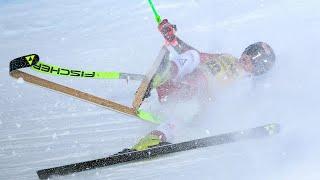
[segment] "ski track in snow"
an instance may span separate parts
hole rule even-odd
[[[155,57],[163,41],[156,28],[156,24],[146,1],[142,0],[126,1],[105,1],[99,0],[79,2],[75,0],[67,1],[44,1],[32,0],[26,1],[0,1],[0,171],[0,179],[37,179],[36,170],[104,157],[132,146],[138,138],[150,131],[155,126],[121,114],[58,94],[11,78],[8,74],[8,66],[10,59],[30,53],[38,53],[45,62],[68,67],[87,69],[116,70],[135,73],[145,73]],[[320,175],[308,165],[317,164],[318,156],[313,154],[320,146],[314,147],[309,144],[311,137],[319,137],[317,131],[295,132],[300,128],[306,128],[298,120],[309,121],[318,116],[308,112],[317,106],[320,99],[315,90],[309,90],[319,88],[308,82],[316,81],[318,64],[312,65],[317,46],[309,42],[310,38],[319,43],[319,36],[312,35],[319,32],[319,14],[315,8],[320,6],[318,1],[305,2],[294,0],[250,1],[220,0],[214,1],[180,0],[174,1],[165,0],[154,2],[160,14],[178,25],[178,35],[200,49],[228,52],[239,55],[245,46],[254,41],[263,40],[270,42],[275,48],[280,61],[275,72],[279,77],[272,81],[268,88],[261,88],[272,92],[265,94],[271,104],[265,106],[253,105],[247,102],[233,109],[244,109],[244,114],[236,115],[223,111],[213,117],[224,121],[215,121],[214,128],[217,132],[223,132],[236,126],[245,127],[250,124],[250,119],[229,128],[236,118],[247,117],[261,117],[246,110],[252,108],[259,112],[267,112],[265,119],[275,119],[286,125],[279,137],[259,141],[255,140],[179,153],[149,160],[93,170],[51,179],[168,179],[247,179],[319,179]],[[134,94],[135,83],[125,86],[114,82],[98,81],[91,83],[86,80],[81,81],[65,80],[81,88],[108,98],[118,98],[121,103],[132,103],[126,96]],[[295,76],[300,73],[310,77],[306,79]],[[189,129],[187,137],[191,137],[196,133]],[[279,68],[289,73],[279,75]],[[295,55],[288,54],[288,49],[295,52]],[[309,69],[313,74],[309,76],[305,69]],[[305,106],[299,109],[297,102]],[[304,64],[295,64],[303,59]],[[304,139],[302,145],[296,141]],[[297,43],[304,48],[296,48]],[[209,131],[207,125],[203,131]],[[308,95],[312,96],[312,104]],[[307,50],[314,51],[307,54]]]

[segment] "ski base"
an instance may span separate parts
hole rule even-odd
[[[150,148],[146,150],[140,151],[130,151],[123,153],[119,153],[103,158],[89,161],[81,162],[63,166],[50,168],[37,171],[37,173],[40,179],[47,179],[51,176],[56,175],[65,175],[97,168],[109,166],[132,161],[139,161],[156,157],[161,155],[184,151],[205,147],[231,143],[239,141],[244,140],[267,137],[279,133],[280,129],[280,124],[270,124],[262,126],[241,131],[237,131],[208,137],[189,141],[173,144],[169,144]]]

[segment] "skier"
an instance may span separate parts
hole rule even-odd
[[[173,99],[180,101],[188,100],[195,96],[200,97],[203,103],[206,100],[211,100],[210,95],[219,87],[223,87],[238,79],[250,76],[259,76],[269,71],[275,63],[275,55],[271,47],[267,44],[263,42],[258,42],[251,45],[246,48],[239,59],[227,54],[213,54],[203,53],[187,44],[180,39],[175,35],[176,27],[170,23],[166,18],[159,24],[158,28],[161,33],[168,44],[174,48],[179,55],[171,60],[156,74],[152,82],[152,87],[156,89],[158,94],[158,98],[161,103],[165,103]],[[174,136],[173,132],[176,127],[176,120],[169,120],[158,127],[140,140],[132,149],[137,150],[144,150],[150,147],[167,143]]]

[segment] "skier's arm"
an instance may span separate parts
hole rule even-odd
[[[175,49],[175,51],[180,54],[181,54],[189,50],[194,50],[198,52],[199,52],[198,50],[191,46],[186,43],[176,36],[176,41],[178,42],[174,45],[171,46]]]
[[[191,46],[186,43],[179,38],[175,35],[176,27],[176,26],[169,23],[167,19],[165,19],[159,24],[158,28],[161,33],[165,39],[166,41],[166,43],[170,44],[175,50],[178,54],[181,54],[189,50],[194,50],[198,52],[199,52],[198,50]]]
[[[202,64],[207,62],[210,61],[217,59],[218,57],[222,55],[223,54],[212,54],[200,52],[200,51],[187,44],[179,38],[176,36],[177,43],[175,44],[177,45],[172,45],[176,52],[180,54],[185,53],[185,52],[190,50],[194,50],[198,52],[200,57],[200,63]]]
[[[165,39],[167,43],[171,45],[175,50],[178,54],[182,54],[186,52],[187,51],[194,50],[198,52],[200,56],[200,63],[205,63],[214,59],[216,59],[222,54],[213,54],[203,53],[191,46],[185,42],[175,35],[176,27],[176,26],[171,24],[167,19],[165,19],[159,24],[158,28],[161,33]]]
[[[224,54],[214,54],[204,53],[200,53],[200,63],[203,64],[208,62],[209,61],[214,61],[220,57],[220,56]]]

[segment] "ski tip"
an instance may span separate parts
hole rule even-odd
[[[15,60],[20,59],[25,61],[29,63],[27,64],[31,64],[29,65],[33,64],[34,61],[39,61],[39,59],[40,59],[38,54],[27,54],[29,55],[20,56],[22,57],[15,58]]]
[[[41,179],[47,179],[51,176],[47,174],[45,170],[39,170],[38,169],[37,174],[40,180]]]
[[[13,59],[15,60],[10,61],[10,72],[15,70],[27,67],[30,67],[38,63],[40,58],[39,57],[37,54],[30,54],[28,55],[23,56]]]

